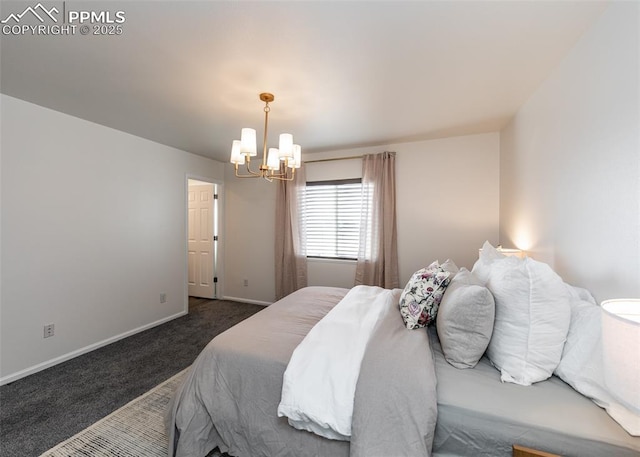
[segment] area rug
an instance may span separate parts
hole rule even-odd
[[[87,428],[41,455],[40,457],[146,457],[163,457],[167,456],[168,442],[164,422],[165,411],[173,393],[188,370],[184,370],[176,375]],[[220,456],[219,452],[213,452],[211,456]]]

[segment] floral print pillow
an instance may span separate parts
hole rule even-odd
[[[436,261],[429,266],[414,273],[402,292],[399,303],[400,312],[407,328],[410,329],[422,328],[435,323],[438,308],[443,295],[453,276],[452,272],[447,270]]]

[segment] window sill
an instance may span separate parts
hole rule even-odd
[[[317,263],[336,264],[336,263],[343,264],[356,264],[358,260],[350,259],[328,258],[311,257],[307,257],[307,262]]]

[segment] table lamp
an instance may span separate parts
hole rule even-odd
[[[640,418],[640,299],[615,299],[602,302],[603,316],[602,324],[604,377],[606,386],[611,394],[630,412]]]

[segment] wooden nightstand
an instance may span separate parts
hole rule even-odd
[[[517,445],[513,445],[513,451],[512,456],[515,457],[561,457],[561,456],[529,448]]]

